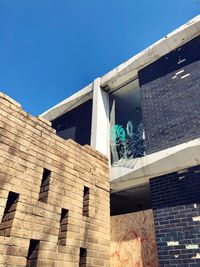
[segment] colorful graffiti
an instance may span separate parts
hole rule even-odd
[[[139,125],[134,132],[134,126],[132,122],[128,121],[125,128],[122,125],[116,124],[111,128],[110,136],[111,144],[111,152],[117,154],[117,158],[120,159],[122,158],[127,159],[140,157],[144,156],[145,150],[143,134],[144,132],[142,123],[139,124]]]
[[[115,125],[111,128],[111,132],[110,136],[111,140],[115,142],[117,140],[119,140],[123,142],[125,141],[125,131],[123,127],[123,126],[117,124]]]

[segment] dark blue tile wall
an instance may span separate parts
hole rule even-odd
[[[184,45],[164,56],[155,62],[146,67],[139,72],[139,78],[141,89],[141,97],[144,126],[146,141],[146,150],[148,154],[189,141],[190,140],[200,137],[200,37],[197,37]]]
[[[188,266],[186,267],[195,266],[200,266],[200,218],[200,193],[200,166],[196,166],[184,170],[150,179],[150,187],[155,227],[157,247],[160,267],[171,266],[181,267]],[[175,243],[168,243],[170,242],[177,242]]]

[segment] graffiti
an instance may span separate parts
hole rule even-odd
[[[131,138],[133,135],[133,125],[131,121],[128,121],[126,128],[127,133]]]
[[[123,142],[125,141],[125,132],[124,128],[120,125],[117,124],[115,125],[111,128],[111,140],[114,141],[118,140],[118,139]]]
[[[129,120],[126,126],[126,131],[123,126],[118,124],[114,125],[111,129],[111,149],[112,153],[115,153],[115,162],[116,160],[116,153],[117,155],[118,160],[122,158],[127,159],[135,158],[144,156],[145,149],[144,145],[143,132],[144,132],[142,123],[139,124],[139,125],[134,132],[134,126],[132,122],[130,121]]]

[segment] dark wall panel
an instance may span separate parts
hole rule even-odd
[[[52,126],[55,130],[56,128],[57,135],[58,135],[64,139],[72,139],[82,145],[89,144],[90,144],[91,129],[92,113],[92,100],[90,100],[73,109],[52,121]]]
[[[177,267],[192,266],[196,267],[200,265],[200,218],[200,165],[187,169],[150,179],[150,187],[154,220],[159,261],[159,267],[172,266]]]
[[[146,149],[148,154],[189,141],[190,140],[200,137],[200,37],[197,37],[181,47],[171,52],[143,69],[139,73],[139,78],[141,89],[141,96],[143,117],[146,142]]]

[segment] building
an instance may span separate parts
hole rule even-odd
[[[105,75],[96,79],[86,87],[42,114],[42,117],[52,122],[53,127],[59,136],[65,139],[71,138],[82,145],[89,144],[108,157],[110,162],[111,215],[120,214],[149,209],[153,209],[159,262],[160,266],[200,266],[200,159],[200,21],[200,16],[198,16]]]

